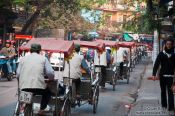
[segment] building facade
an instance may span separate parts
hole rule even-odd
[[[103,19],[104,19],[106,23],[100,26],[100,29],[103,30],[113,32],[120,32],[118,33],[125,31],[124,29],[123,31],[123,25],[129,21],[130,21],[138,15],[138,10],[141,8],[146,8],[146,4],[144,3],[139,3],[131,1],[133,2],[131,3],[126,3],[126,1],[124,0],[109,0],[108,3],[104,4],[97,9],[103,11]]]

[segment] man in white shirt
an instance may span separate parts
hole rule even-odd
[[[120,74],[118,75],[122,76],[123,70],[124,61],[126,60],[127,56],[126,52],[124,48],[120,47],[117,51],[117,63],[121,64],[120,65],[120,73],[119,71]]]
[[[90,70],[83,56],[83,55],[80,54],[80,45],[76,44],[78,45],[75,45],[75,52],[72,58],[72,60],[71,58],[69,62],[70,64],[70,78],[73,79],[74,84],[75,82],[76,88],[76,94],[78,95],[79,93],[80,81],[81,83],[80,78],[82,77],[82,73],[81,68],[85,70],[88,74],[90,74]],[[68,76],[69,71],[69,67],[67,63],[65,65],[64,74],[63,72],[63,77],[68,77],[69,75]]]
[[[42,95],[42,97],[40,111],[41,113],[46,108],[49,101],[51,97],[51,92],[47,86],[47,85],[45,82],[45,78],[49,78],[47,79],[52,80],[54,79],[54,71],[51,66],[47,58],[39,54],[41,50],[41,45],[39,44],[32,44],[30,50],[31,54],[22,58],[19,64],[17,71],[17,76],[19,79],[19,87],[22,91],[33,92],[31,93]]]

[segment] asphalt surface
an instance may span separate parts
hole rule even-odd
[[[80,107],[78,107],[78,106],[73,109],[72,110],[71,115],[74,116],[93,116],[91,115],[100,116],[125,116],[128,114],[128,110],[125,106],[134,102],[137,96],[138,87],[140,82],[140,75],[142,74],[146,64],[146,60],[144,60],[144,61],[137,65],[136,66],[131,74],[130,79],[130,83],[128,84],[126,84],[126,80],[120,80],[117,82],[116,91],[114,91],[112,90],[112,86],[108,84],[106,84],[106,89],[100,89],[100,95],[98,107],[97,112],[96,114],[93,114],[92,109],[93,108],[91,105],[87,104],[83,105]],[[7,80],[3,79],[1,80],[0,81],[0,116],[12,116],[15,106],[15,104],[17,100],[16,91],[17,93],[17,81],[15,78],[13,81],[9,82]],[[56,75],[58,74],[57,72]]]
[[[0,116],[12,116],[14,110],[15,104],[15,103],[17,100],[17,94],[16,96],[17,90],[17,81],[18,80],[14,79],[11,81],[10,82],[5,79],[6,78],[1,78],[0,83]]]

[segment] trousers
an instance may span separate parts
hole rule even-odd
[[[36,89],[38,88],[35,89],[31,88],[33,89],[27,88],[26,89],[22,89],[22,91],[31,92],[35,95],[42,95],[41,104],[40,102],[41,105],[40,110],[44,110],[47,106],[49,102],[49,101],[51,98],[51,92],[49,88],[43,89]]]
[[[174,108],[174,97],[173,92],[171,88],[173,84],[173,77],[166,77],[160,76],[160,81],[161,95],[161,102],[163,108],[164,106],[166,109],[168,105],[168,111],[169,110],[173,110]],[[168,97],[167,99],[167,95],[168,93]]]

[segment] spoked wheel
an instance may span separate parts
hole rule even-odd
[[[20,112],[20,104],[21,103],[17,102],[15,108],[14,115],[12,116],[19,116]]]
[[[126,80],[127,78],[127,84],[129,84],[130,72],[128,70],[126,76],[127,76]]]
[[[63,105],[63,109],[61,109],[60,116],[70,116],[71,112],[71,104],[69,100],[66,100],[64,105],[64,102]]]
[[[33,116],[33,113],[32,104],[26,104],[25,108],[24,109],[24,116]]]
[[[115,73],[112,79],[113,89],[114,92],[115,90],[116,84],[117,78],[116,80],[116,76]]]
[[[99,98],[99,88],[98,84],[95,90],[94,89],[93,102],[93,113],[95,114],[97,111],[98,102]]]
[[[14,115],[12,116],[18,116],[22,115],[27,116],[34,116],[32,106],[32,104],[25,104],[24,108],[23,105],[23,104],[19,102],[18,101],[15,108]],[[22,110],[23,110],[23,111],[22,112]],[[21,115],[21,113],[22,113],[22,114]]]
[[[6,76],[8,81],[12,81],[13,77],[13,74],[9,74]]]

